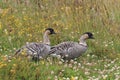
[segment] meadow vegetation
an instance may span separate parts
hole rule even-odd
[[[120,25],[120,1],[118,0],[0,0],[0,80],[120,80]],[[78,40],[81,34],[88,31],[94,33],[95,39],[96,40],[89,40],[87,41],[88,45],[89,48],[88,48],[87,52],[77,59],[73,60],[72,61],[68,63],[64,63],[57,59],[51,60],[51,58],[48,60],[42,60],[36,63],[36,62],[29,61],[24,57],[14,58],[10,60],[7,60],[8,55],[13,55],[17,49],[28,42],[42,42],[43,37],[42,37],[44,30],[49,27],[54,28],[57,34],[50,37],[51,43],[51,45],[55,45],[61,42],[66,41],[77,41],[78,43]]]

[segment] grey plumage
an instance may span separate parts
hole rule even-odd
[[[93,34],[89,32],[87,32],[83,34],[80,38],[80,42],[79,43],[70,41],[66,42],[63,42],[57,45],[52,47],[50,53],[51,56],[62,56],[60,57],[66,60],[75,59],[73,58],[78,58],[81,54],[85,53],[85,52],[87,49],[86,39],[92,39],[93,38]]]
[[[36,57],[37,59],[44,58],[47,56],[50,50],[50,45],[49,45],[42,43],[38,43],[35,42],[27,44],[18,50],[16,51],[15,55],[19,55],[23,53],[24,55],[24,52],[26,56],[33,56],[31,57],[35,59]]]
[[[43,38],[44,38],[43,43],[39,43],[35,42],[29,43],[25,45],[16,51],[15,56],[18,56],[22,54],[23,53],[27,54],[25,55],[28,56],[29,56],[33,58],[34,59],[39,59],[44,58],[49,54],[50,48],[51,48],[49,39],[48,35],[55,34],[54,30],[51,28],[47,28],[45,31]]]

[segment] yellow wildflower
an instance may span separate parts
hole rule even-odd
[[[77,75],[76,77],[71,76],[70,80],[78,80],[78,79]]]
[[[13,63],[13,67],[16,67],[18,65],[14,64]]]
[[[70,80],[75,80],[75,79],[72,75]]]
[[[26,56],[26,52],[24,51],[20,54],[24,56],[25,54]]]
[[[15,74],[16,71],[13,69],[12,69],[9,71],[13,74]]]
[[[4,64],[3,62],[0,62],[0,68],[4,67],[8,64]]]
[[[45,62],[43,61],[41,61],[41,64],[45,64]]]

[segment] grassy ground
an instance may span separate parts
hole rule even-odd
[[[120,80],[120,32],[120,23],[120,1],[118,0],[70,0],[40,0],[42,1],[37,0],[33,1],[25,0],[15,0],[17,1],[11,0],[0,0],[0,80],[104,80]],[[64,41],[78,41],[79,38],[81,34],[87,31],[93,32],[95,37],[95,40],[91,40],[87,41],[89,48],[85,54],[84,54],[79,58],[69,63],[64,63],[58,60],[41,60],[41,61],[37,63],[28,61],[25,57],[21,57],[17,59],[13,58],[12,60],[7,61],[6,58],[9,55],[14,54],[15,50],[19,48],[27,42],[41,42],[44,29],[48,27],[51,27],[55,29],[55,30],[58,34],[50,37],[51,41],[51,44],[54,45]]]

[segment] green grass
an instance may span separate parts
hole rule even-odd
[[[95,79],[102,80],[119,80],[120,70],[120,35],[119,30],[120,32],[119,22],[120,24],[120,1],[109,0],[53,0],[40,0],[42,1],[36,0],[37,1],[30,0],[30,2],[26,5],[24,0],[15,0],[17,1],[21,1],[17,3],[13,0],[8,0],[6,3],[5,0],[0,0],[0,80],[67,80],[89,80],[97,80]],[[54,28],[58,35],[54,35],[50,37],[51,41],[51,45],[54,45],[64,41],[78,41],[79,38],[82,33],[89,31],[93,33],[94,33],[95,39],[96,40],[88,40],[87,42],[89,47],[86,53],[84,54],[79,58],[72,62],[68,63],[62,63],[61,61],[57,60],[41,60],[41,61],[37,63],[29,61],[25,58],[12,59],[11,61],[6,61],[6,56],[14,54],[15,50],[19,48],[27,42],[38,42],[42,41],[42,36],[45,28],[48,28],[46,27],[50,27]]]

